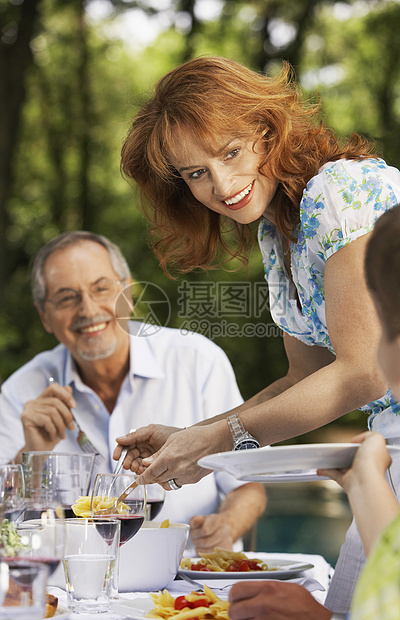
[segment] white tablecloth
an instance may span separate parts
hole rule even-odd
[[[319,555],[298,554],[256,553],[246,552],[246,555],[260,558],[267,563],[269,558],[312,563],[315,567],[297,575],[295,579],[284,580],[290,582],[299,583],[312,593],[319,602],[324,602],[329,585],[333,570],[323,557]],[[133,609],[130,612],[129,607],[123,607],[116,601],[112,601],[110,612],[99,614],[80,614],[70,613],[69,620],[123,620],[127,618],[137,617]],[[176,580],[167,586],[168,590],[174,597],[188,593],[194,589],[191,585],[181,580]],[[64,611],[67,607],[66,592],[60,588],[49,586],[48,591],[58,597],[60,611]],[[205,579],[203,580],[195,579],[212,587],[221,587],[234,583],[238,580]],[[121,599],[130,600],[137,598],[148,598],[148,593],[140,592],[121,593]],[[216,592],[220,598],[228,598],[229,587],[222,593]]]

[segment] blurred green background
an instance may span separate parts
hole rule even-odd
[[[356,131],[374,138],[382,155],[391,164],[400,167],[400,1],[391,0],[139,0],[0,0],[0,357],[0,382],[34,355],[56,343],[42,328],[30,298],[29,273],[32,258],[41,245],[62,231],[80,228],[105,234],[121,246],[137,280],[156,283],[169,299],[172,311],[168,326],[197,328],[224,348],[234,367],[243,397],[249,397],[286,372],[286,361],[280,335],[273,330],[268,309],[255,294],[263,280],[263,270],[256,244],[247,269],[232,264],[229,272],[197,272],[176,280],[168,280],[158,265],[147,242],[147,230],[136,193],[119,175],[119,152],[133,115],[163,74],[185,60],[203,54],[225,55],[260,71],[278,71],[283,59],[290,61],[305,95],[314,99],[321,95],[325,122],[343,136]],[[321,553],[333,564],[351,515],[341,489],[329,481],[307,484],[268,486],[269,505],[249,545],[268,551],[302,551]],[[365,428],[366,416],[354,411],[323,429],[291,441],[347,441],[357,429]],[[220,326],[254,326],[255,336],[212,335]],[[189,323],[189,308],[182,303],[182,285],[201,301]],[[253,307],[241,305],[243,291],[247,291]],[[222,314],[207,306],[209,301],[223,308]]]
[[[82,228],[105,234],[121,246],[138,280],[157,283],[169,298],[172,310],[169,326],[188,326],[181,305],[180,280],[167,280],[148,247],[146,225],[134,189],[120,177],[119,152],[130,121],[158,78],[182,61],[201,54],[226,55],[259,71],[277,71],[283,59],[290,60],[305,94],[315,99],[320,93],[326,123],[345,136],[355,130],[376,138],[381,154],[393,165],[400,166],[399,126],[400,122],[400,5],[399,1],[249,0],[0,0],[0,283],[2,298],[0,313],[0,381],[38,352],[54,345],[53,338],[44,332],[30,300],[29,270],[32,257],[42,244],[64,230]],[[249,397],[285,372],[286,362],[279,333],[249,337],[215,336],[215,341],[222,346],[232,361],[243,396]],[[229,282],[252,287],[263,281],[263,270],[256,245],[247,268],[225,272],[194,273],[184,277],[190,286]],[[272,324],[266,308],[261,318],[250,309],[239,311],[217,316],[199,312],[197,325],[203,317],[216,326],[224,319],[240,327],[246,324]],[[332,426],[365,427],[365,416],[354,411]],[[313,434],[299,440],[314,440]]]

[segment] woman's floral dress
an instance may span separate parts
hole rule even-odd
[[[371,231],[377,218],[384,212],[400,202],[400,171],[388,165],[381,159],[365,159],[357,161],[341,160],[325,164],[306,186],[300,205],[300,223],[294,231],[298,243],[290,243],[292,279],[288,276],[285,266],[280,234],[266,218],[262,218],[259,228],[259,243],[263,257],[266,279],[269,285],[270,309],[273,320],[282,330],[308,344],[324,346],[334,353],[326,326],[324,274],[326,261],[337,251],[359,237]],[[384,397],[360,408],[371,413],[369,420],[370,427],[386,436],[400,436],[399,416],[400,406],[389,391]]]

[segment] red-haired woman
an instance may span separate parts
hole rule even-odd
[[[152,223],[151,232],[155,251],[165,272],[215,268],[233,257],[245,257],[250,237],[249,224],[259,221],[259,241],[269,286],[272,318],[282,330],[289,367],[288,373],[234,411],[225,412],[201,425],[184,430],[150,426],[119,440],[121,445],[132,445],[125,465],[142,472],[141,458],[150,457],[142,480],[147,483],[159,482],[167,489],[196,481],[208,473],[196,463],[204,455],[236,447],[272,444],[322,426],[354,409],[371,410],[370,427],[389,437],[400,437],[399,410],[377,365],[376,352],[380,331],[378,320],[366,286],[364,271],[364,250],[376,218],[400,201],[400,173],[373,153],[372,146],[356,134],[342,142],[320,121],[318,106],[304,102],[287,65],[277,77],[268,77],[254,72],[233,61],[216,57],[202,57],[185,63],[161,79],[151,100],[138,112],[123,146],[121,167],[124,175],[137,183],[147,215]],[[364,558],[360,542],[353,565],[346,559],[347,572],[344,581],[330,589],[337,611],[348,611],[353,583]],[[233,243],[232,228],[237,234]]]

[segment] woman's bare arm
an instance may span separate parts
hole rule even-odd
[[[325,294],[327,326],[336,357],[330,364],[325,357],[325,364],[317,364],[318,349],[285,338],[289,360],[288,386],[275,396],[271,397],[268,388],[258,396],[258,403],[250,407],[243,406],[237,410],[246,429],[259,440],[262,445],[272,444],[316,429],[361,406],[384,395],[388,387],[378,367],[376,353],[380,332],[379,322],[365,282],[364,271],[364,254],[369,235],[365,235],[340,250],[327,260],[325,274]],[[207,473],[197,466],[197,460],[207,454],[232,449],[232,438],[225,419],[231,411],[208,421],[207,425],[193,427],[171,435],[161,448],[154,446],[156,450],[151,460],[144,463],[152,465],[143,474],[143,482],[163,482],[175,477],[179,484],[197,481]],[[133,449],[131,456],[136,459],[138,452]]]

